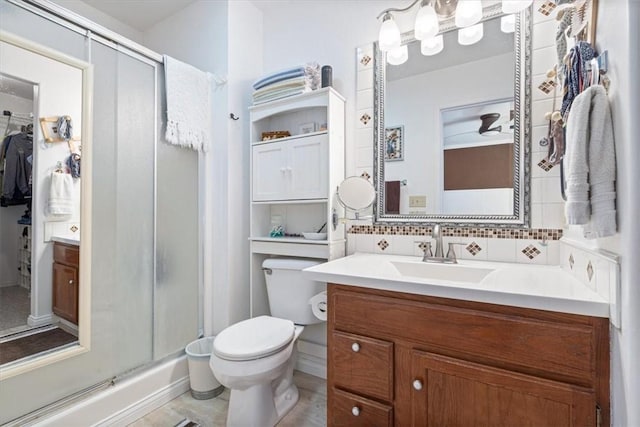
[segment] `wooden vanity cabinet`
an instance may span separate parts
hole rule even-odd
[[[79,247],[72,245],[54,242],[53,285],[53,312],[58,316],[74,324],[78,324],[78,307],[79,285],[78,281],[79,275]]]
[[[462,426],[476,425],[499,426],[596,426],[609,424],[609,348],[608,319],[376,290],[366,288],[329,284],[328,353],[328,425],[411,426]]]

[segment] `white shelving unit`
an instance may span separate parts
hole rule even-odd
[[[345,226],[337,221],[339,205],[335,199],[335,190],[344,177],[345,99],[332,88],[324,88],[312,92],[251,107],[251,207],[250,211],[251,289],[251,317],[269,313],[265,281],[261,266],[264,259],[275,256],[310,258],[328,260],[345,256]],[[285,237],[270,237],[272,216],[281,218],[286,232]],[[304,232],[316,232],[325,222],[326,240],[307,240],[300,235]],[[292,136],[262,142],[262,133],[269,131],[289,131]],[[315,122],[316,132],[300,133],[301,126]]]

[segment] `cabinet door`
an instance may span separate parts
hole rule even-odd
[[[290,141],[289,148],[289,157],[287,171],[289,175],[289,198],[294,199],[319,199],[328,197],[328,137],[326,134],[302,138]]]
[[[517,426],[522,427],[555,426],[596,426],[596,407],[594,394],[579,387],[495,368],[461,360],[419,351],[412,351],[412,384],[406,384],[412,391],[412,426]]]
[[[53,312],[57,315],[77,325],[78,317],[78,271],[76,268],[54,262],[53,265]]]
[[[253,162],[253,178],[252,176],[253,201],[283,200],[288,198],[288,177],[289,173],[287,163],[286,142],[275,142],[263,144],[253,146],[252,152]]]

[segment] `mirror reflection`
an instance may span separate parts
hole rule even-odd
[[[10,366],[78,343],[79,321],[80,222],[81,140],[83,104],[83,70],[14,43],[8,38],[0,41],[0,129],[3,133],[0,152],[0,365]]]
[[[425,51],[414,37],[405,35],[404,42],[408,47],[408,60],[400,65],[391,65],[380,51],[376,51],[375,85],[376,115],[376,186],[380,196],[376,208],[376,220],[381,221],[404,222],[505,223],[525,225],[524,186],[524,150],[520,150],[520,141],[528,134],[520,117],[528,101],[524,99],[523,87],[520,83],[524,78],[522,47],[530,45],[530,40],[524,41],[524,26],[517,22],[516,33],[501,30],[501,15],[484,20],[484,37],[473,45],[462,45],[458,39],[458,30],[443,33],[444,48],[434,54]]]

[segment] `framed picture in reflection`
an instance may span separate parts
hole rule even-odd
[[[403,141],[404,131],[403,126],[399,126],[385,127],[385,161],[398,161],[403,160],[403,150],[404,146]]]

